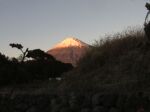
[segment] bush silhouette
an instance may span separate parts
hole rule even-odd
[[[10,46],[14,48],[14,47],[22,51],[23,57],[20,63],[20,61],[19,61],[15,58],[10,59],[4,55],[0,53],[0,84],[1,86],[10,84],[25,83],[30,82],[34,80],[43,80],[47,79],[51,77],[61,77],[62,74],[72,69],[74,67],[70,64],[66,64],[56,60],[53,56],[50,55],[39,49],[29,50],[28,51],[28,47],[24,52],[23,50],[23,46],[20,44],[10,44]],[[23,60],[26,58],[33,58],[30,60]]]
[[[29,61],[27,62],[30,67],[30,72],[31,70],[32,74],[36,74],[37,75],[36,78],[40,78],[39,79],[43,77],[43,78],[56,77],[60,77],[63,72],[66,72],[72,69],[73,68],[71,64],[65,64],[59,61],[58,61],[52,56],[39,49],[34,49],[36,50],[32,50],[28,52],[27,57],[32,58],[35,60]]]
[[[44,60],[55,61],[55,58],[52,56],[39,49],[34,49],[36,50],[29,50],[27,56],[28,58],[32,58],[36,60]]]
[[[7,64],[9,62],[8,57],[7,57],[4,55],[0,53],[0,65]]]

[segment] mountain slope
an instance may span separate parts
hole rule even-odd
[[[47,51],[48,54],[50,54],[56,58],[56,59],[65,63],[70,63],[74,66],[76,66],[78,61],[85,53],[89,47],[89,45],[73,37],[69,37],[67,38],[53,47],[53,48]]]

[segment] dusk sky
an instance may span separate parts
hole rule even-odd
[[[89,44],[91,44],[96,40],[103,37],[103,35],[108,34],[112,34],[121,31],[125,29],[129,26],[138,26],[143,25],[145,16],[147,12],[146,8],[144,7],[146,2],[149,0],[0,0],[0,52],[10,57],[17,56],[21,53],[16,50],[17,49],[12,49],[9,45],[9,43],[21,43],[25,48],[34,49],[39,48],[45,51],[51,48],[57,43],[65,39],[66,37],[71,36],[75,37]]]

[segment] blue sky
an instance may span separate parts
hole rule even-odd
[[[9,46],[9,43],[21,43],[25,48],[28,47],[31,49],[39,48],[46,51],[56,44],[64,39],[68,36],[73,36],[91,45],[95,40],[97,40],[107,33],[112,34],[116,32],[119,32],[125,29],[129,26],[133,26],[143,25],[144,19],[147,12],[146,8],[144,7],[146,2],[149,0],[0,0],[0,52],[11,57],[13,56],[17,56],[20,54],[17,50],[13,49]]]

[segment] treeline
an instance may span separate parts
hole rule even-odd
[[[22,57],[23,60],[20,61],[15,58],[10,59],[3,54],[0,53],[0,85],[4,85],[16,83],[25,83],[30,82],[34,80],[44,80],[50,78],[60,77],[63,73],[68,71],[72,69],[74,67],[70,64],[66,64],[56,60],[53,56],[50,55],[39,49],[34,49],[36,50],[28,50],[25,56]],[[29,58],[31,60],[28,60],[24,61],[25,58]]]

